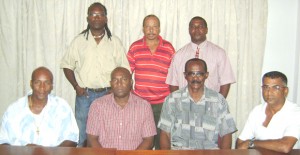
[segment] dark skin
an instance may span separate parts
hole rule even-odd
[[[131,89],[133,84],[132,77],[129,71],[125,68],[121,67],[118,67],[112,71],[111,76],[111,81],[110,81],[112,92],[114,95],[115,102],[121,107],[123,108],[127,105],[129,98]],[[154,137],[152,136],[150,137],[145,137],[142,142],[137,148],[137,150],[148,150],[152,149]],[[89,147],[95,147],[102,148],[102,146],[99,142],[98,140],[99,136],[88,134],[87,135],[87,143]]]
[[[283,87],[278,90],[273,90],[271,89],[262,91],[263,97],[267,105],[265,112],[266,116],[265,120],[262,125],[266,127],[268,127],[269,124],[272,119],[273,116],[279,111],[280,111],[284,104],[288,93],[288,89],[287,87]],[[263,148],[280,152],[286,153],[290,152],[297,141],[297,138],[289,136],[285,136],[285,137],[279,139],[267,140],[254,140],[254,143],[255,147],[259,148]],[[275,78],[273,79],[267,77],[263,79],[263,85],[266,85],[270,87],[276,85],[281,86],[285,86],[286,84],[279,78]],[[244,141],[240,139],[237,139],[237,148],[240,149],[248,149],[249,144],[250,140],[246,140]]]
[[[196,61],[192,61],[187,64],[187,69],[185,72],[185,77],[188,83],[188,87],[189,93],[192,98],[195,102],[198,102],[200,100],[204,93],[204,84],[209,74],[204,68],[204,64],[202,62]],[[160,139],[160,145],[161,149],[165,150],[169,150],[171,147],[170,137],[170,133],[164,132],[166,131],[161,130]],[[231,148],[232,140],[232,134],[230,133],[223,136],[224,137],[219,137],[220,140],[219,145],[218,143],[220,149],[229,149]],[[199,72],[206,73],[203,75],[198,77],[196,76],[193,77],[193,76],[186,74],[190,72]]]
[[[159,43],[159,38],[158,38],[160,31],[160,25],[159,21],[157,17],[149,16],[151,17],[146,17],[143,24],[143,32],[145,36],[146,40],[146,43],[150,50],[152,54],[155,52]]]
[[[33,92],[32,93],[28,98],[29,107],[32,113],[36,114],[40,114],[43,109],[46,105],[48,100],[48,93],[49,95],[53,88],[53,76],[50,70],[44,67],[40,67],[35,70],[34,70],[32,74],[32,78],[30,82],[30,86],[31,86]],[[77,143],[72,141],[66,140],[57,146],[62,147],[76,147]],[[28,144],[25,146],[38,146],[40,145],[34,144]],[[6,144],[4,145],[8,145],[10,144]]]
[[[90,27],[90,30],[93,36],[100,36],[105,33],[105,26],[107,23],[107,18],[105,14],[104,9],[102,6],[96,5],[94,5],[90,7],[89,12],[87,17],[87,21]],[[76,92],[77,96],[88,96],[88,95],[85,89],[79,86],[76,80],[75,75],[73,70],[67,68],[63,68],[64,73],[67,79],[71,84]],[[94,38],[97,44],[99,44],[103,37],[99,38]]]
[[[189,28],[189,32],[191,39],[192,42],[198,45],[199,45],[206,40],[206,34],[208,33],[208,29],[205,25],[203,20],[198,19],[194,19],[190,21]],[[224,84],[226,85],[222,85],[221,84],[219,93],[221,94],[226,98],[230,89],[230,84]],[[171,92],[173,92],[179,89],[179,86],[175,86],[171,85],[169,87]]]

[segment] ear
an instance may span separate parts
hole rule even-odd
[[[205,77],[205,79],[207,79],[209,75],[209,72],[206,72]]]
[[[30,86],[33,91],[33,87],[32,80],[30,80]]]
[[[51,88],[51,92],[53,89],[53,83],[52,81]]]
[[[185,72],[183,73],[186,80],[187,80],[187,74]]]
[[[284,94],[285,98],[287,97],[289,90],[289,88],[287,86],[284,90]]]
[[[209,33],[208,32],[208,28],[205,29],[205,34]]]

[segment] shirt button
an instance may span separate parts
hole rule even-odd
[[[119,139],[121,139],[121,136],[119,136]]]
[[[120,123],[120,126],[122,126],[122,123]]]

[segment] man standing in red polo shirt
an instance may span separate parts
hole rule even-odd
[[[134,74],[135,83],[133,92],[148,101],[151,105],[153,110],[156,126],[160,117],[161,108],[165,98],[170,93],[169,86],[165,82],[168,71],[173,55],[175,51],[171,43],[165,40],[159,35],[160,31],[160,22],[158,17],[154,15],[149,15],[144,18],[143,23],[143,29],[144,37],[136,41],[131,45],[129,50],[127,56],[131,69]],[[159,149],[159,130],[154,142],[155,144],[155,149]]]

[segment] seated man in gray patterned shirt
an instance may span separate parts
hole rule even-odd
[[[232,133],[236,132],[237,130],[233,117],[230,115],[227,102],[223,96],[215,91],[205,87],[204,83],[209,74],[207,71],[207,66],[204,60],[193,58],[186,62],[185,67],[185,77],[188,82],[187,86],[170,94],[164,102],[158,126],[161,130],[161,135],[160,143],[161,149],[170,149],[175,150],[182,149],[230,149],[232,142]]]

